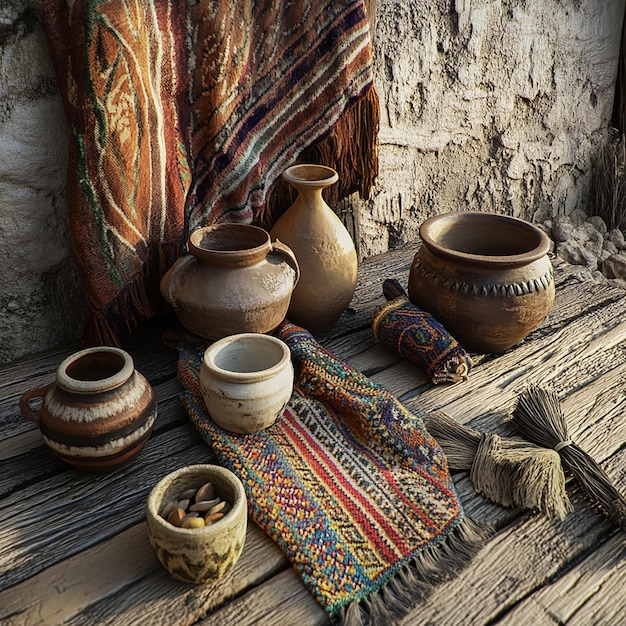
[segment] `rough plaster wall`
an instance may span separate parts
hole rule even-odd
[[[420,222],[429,215],[458,208],[504,212],[538,221],[552,214],[587,206],[593,155],[604,140],[610,117],[623,13],[623,0],[456,0],[377,0],[375,51],[376,86],[381,100],[380,173],[377,189],[368,203],[357,202],[354,209],[361,258],[416,238]],[[76,339],[82,327],[82,293],[71,254],[64,196],[67,143],[65,122],[39,16],[38,0],[0,0],[0,363]]]
[[[501,0],[438,0],[378,0],[375,44],[376,84],[381,101],[380,174],[377,190],[368,204],[359,208],[359,244],[362,257],[378,253],[416,238],[419,225],[427,215],[460,209],[505,213],[534,221],[588,206],[593,159],[605,139],[612,109],[624,9],[624,0]]]
[[[0,362],[9,362],[23,355],[62,344],[75,337],[82,324],[82,294],[76,274],[69,241],[64,194],[67,147],[65,119],[39,16],[32,2],[0,0]]]

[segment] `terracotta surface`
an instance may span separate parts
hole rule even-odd
[[[118,348],[102,346],[79,351],[63,361],[56,370],[56,381],[47,386],[26,391],[20,399],[20,409],[23,416],[37,424],[46,443],[57,456],[79,469],[89,471],[111,471],[132,461],[150,437],[157,412],[157,408],[152,388],[146,379],[134,369],[133,361],[129,354]],[[41,398],[41,409],[32,407],[30,402]]]
[[[191,234],[188,241],[189,254],[179,259],[164,276],[160,286],[163,296],[172,306],[182,324],[196,334],[214,340],[233,334],[252,332],[264,333],[273,330],[285,317],[293,290],[299,276],[299,267],[293,252],[280,242],[271,242],[269,234],[263,229],[248,224],[221,224],[198,229]]]
[[[355,291],[358,270],[356,250],[350,235],[341,221],[323,199],[322,190],[338,181],[337,171],[321,165],[303,164],[290,167],[283,174],[283,178],[299,192],[294,203],[279,219],[270,231],[272,236],[287,244],[295,253],[301,269],[301,278],[293,293],[287,316],[290,321],[307,329],[314,334],[319,334],[331,328],[349,304]]]
[[[408,290],[411,301],[434,316],[468,350],[474,352],[501,352],[516,344],[538,326],[552,308],[555,292],[552,265],[547,255],[549,248],[549,239],[539,228],[525,221],[502,215],[474,212],[445,213],[426,220],[419,229],[423,244],[414,256],[409,277]]]

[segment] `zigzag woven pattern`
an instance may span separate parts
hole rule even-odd
[[[352,602],[368,598],[418,558],[429,552],[429,583],[450,575],[445,570],[446,551],[437,549],[466,521],[441,449],[425,429],[421,418],[408,412],[393,395],[321,347],[306,330],[284,322],[277,335],[289,345],[296,372],[296,389],[281,419],[265,431],[251,435],[239,435],[222,430],[207,416],[198,381],[205,343],[188,335],[178,339],[179,375],[185,389],[182,400],[201,436],[212,445],[220,463],[235,472],[241,479],[248,495],[250,515],[286,553],[310,592],[332,616],[342,612]]]

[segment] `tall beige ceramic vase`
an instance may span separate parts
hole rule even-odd
[[[333,326],[350,303],[356,287],[358,263],[354,243],[346,228],[322,197],[322,190],[337,182],[338,174],[333,168],[311,164],[298,164],[283,171],[283,179],[297,190],[298,195],[295,201],[279,219],[271,230],[271,235],[291,248],[297,258],[301,273],[299,281],[292,295],[287,317],[292,322],[307,329],[314,334],[324,333]]]

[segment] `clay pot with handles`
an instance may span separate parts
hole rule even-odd
[[[58,457],[80,470],[99,472],[111,471],[131,462],[149,439],[157,413],[157,407],[152,388],[146,379],[135,369],[131,356],[123,350],[115,347],[101,346],[79,351],[68,357],[57,367],[55,381],[45,386],[29,390],[20,397],[19,406],[23,416],[38,425],[45,442]],[[40,401],[41,407],[35,406]]]
[[[270,332],[282,322],[287,312],[293,290],[299,280],[300,268],[292,250],[279,241],[271,241],[269,233],[263,229],[252,225],[227,223],[198,228],[188,238],[188,254],[178,259],[162,278],[160,285],[162,295],[169,302],[180,321],[188,330],[207,339],[216,340],[229,335],[251,332],[260,333]]]

